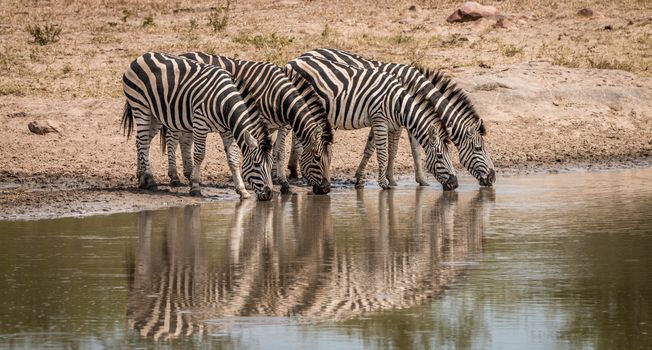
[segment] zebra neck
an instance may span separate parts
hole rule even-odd
[[[430,127],[434,121],[434,115],[427,113],[429,109],[415,102],[415,100],[409,94],[405,93],[403,97],[403,101],[401,111],[403,117],[402,119],[403,125],[407,130],[409,134],[415,138],[424,149],[427,147],[428,141],[428,132]]]

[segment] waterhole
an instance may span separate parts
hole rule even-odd
[[[231,201],[137,213],[37,221],[0,221],[0,348],[137,348],[141,347],[310,349],[429,348],[507,349],[652,348],[652,168],[620,171],[501,177],[494,189],[479,188],[470,178],[455,192],[442,192],[436,187],[417,188],[407,182],[387,192],[370,187],[363,190],[339,189],[324,197],[305,193],[274,198],[271,202]]]

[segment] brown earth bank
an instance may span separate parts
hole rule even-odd
[[[202,171],[205,198],[188,197],[188,188],[168,189],[165,160],[155,139],[149,156],[161,191],[152,192],[136,190],[134,139],[125,139],[119,125],[124,102],[119,78],[131,59],[148,50],[175,52],[198,50],[250,59],[273,61],[280,64],[314,47],[337,47],[382,60],[406,63],[413,62],[446,70],[467,93],[489,129],[486,141],[498,172],[498,187],[502,176],[534,172],[606,169],[649,165],[652,146],[652,11],[643,1],[549,2],[545,6],[533,1],[488,2],[510,18],[506,29],[495,18],[453,25],[444,20],[460,3],[449,1],[385,2],[343,1],[233,1],[227,11],[224,3],[123,1],[112,4],[91,0],[69,4],[61,1],[9,2],[0,11],[0,127],[0,219],[34,219],[139,210],[220,200],[237,200],[218,136],[209,137],[208,152]],[[349,186],[366,140],[367,130],[336,132],[332,171],[337,186]],[[54,23],[63,29],[57,42],[35,45],[26,24]],[[406,183],[411,183],[412,161],[404,132],[396,167]],[[31,121],[54,128],[42,136],[29,130]],[[213,31],[213,19],[226,14],[229,23],[219,31]],[[371,187],[377,174],[373,159],[367,169]],[[594,14],[588,17],[576,13],[590,3]],[[476,183],[468,174],[462,182]],[[430,184],[439,186],[431,175]]]

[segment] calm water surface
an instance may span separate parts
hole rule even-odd
[[[652,168],[601,173],[579,173],[500,178],[496,189],[479,189],[469,177],[456,192],[442,193],[439,186],[419,189],[407,184],[390,191],[341,189],[327,196],[299,195],[279,197],[270,202],[228,202],[131,214],[25,222],[0,221],[0,348],[141,348],[145,347],[311,349],[401,348],[512,349],[648,349],[652,347]]]

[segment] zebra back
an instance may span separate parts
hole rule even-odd
[[[203,132],[217,131],[222,132],[230,131],[243,152],[255,143],[260,142],[263,149],[271,148],[268,131],[256,113],[250,114],[229,73],[221,68],[196,62],[185,58],[161,53],[146,53],[133,61],[123,76],[123,81],[125,93],[132,110],[123,112],[123,127],[131,129],[134,109],[141,114],[150,115],[159,120],[162,125],[170,129],[190,132],[197,129]]]
[[[411,94],[424,93],[436,109],[438,116],[449,128],[449,134],[454,144],[459,145],[465,133],[469,133],[470,128],[477,128],[481,135],[485,135],[486,131],[482,120],[476,112],[471,102],[463,91],[447,76],[441,71],[410,65],[384,62],[365,58],[357,54],[336,49],[320,48],[308,52],[302,55],[319,57],[360,68],[375,69],[388,73],[398,78]],[[455,98],[455,102],[452,106],[451,98]]]
[[[308,142],[311,138],[315,138],[314,132],[320,132],[322,137],[327,141],[332,143],[332,133],[330,123],[320,114],[313,114],[305,100],[280,67],[272,63],[243,60],[224,56],[210,55],[199,52],[191,52],[180,55],[190,59],[207,64],[218,66],[226,70],[233,76],[234,80],[239,87],[247,104],[255,104],[271,126],[278,127],[289,125],[302,143]]]

